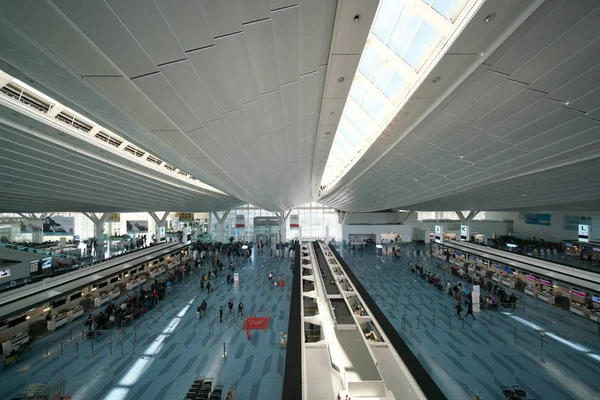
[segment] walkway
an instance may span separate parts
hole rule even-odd
[[[24,354],[18,362],[0,371],[0,399],[6,399],[15,396],[30,383],[45,383],[62,373],[66,381],[66,392],[73,400],[162,399],[183,399],[195,376],[213,377],[215,385],[222,385],[226,390],[231,384],[236,387],[236,399],[275,399],[281,397],[284,371],[285,351],[279,349],[279,331],[287,331],[292,277],[289,259],[273,260],[268,257],[268,250],[261,254],[253,252],[253,261],[249,264],[238,259],[236,272],[240,274],[241,288],[227,286],[223,277],[213,282],[215,293],[199,292],[200,269],[194,271],[190,277],[174,287],[173,292],[155,308],[122,333],[116,331],[104,332],[96,343],[80,337],[84,319],[56,331],[33,345],[31,351]],[[238,321],[237,328],[234,318],[218,322],[218,309],[222,305],[226,311],[228,298],[233,298],[235,308],[241,300],[248,315],[254,308],[259,316],[271,315],[272,321],[267,332],[253,331],[250,341],[241,329],[243,321]],[[196,309],[204,297],[209,304],[208,317],[198,322],[196,316]],[[287,284],[284,288],[267,285],[267,275],[271,270],[275,276],[281,275]],[[73,340],[69,342],[70,334],[69,329],[73,329]],[[222,357],[225,343],[227,355]]]
[[[520,386],[528,392],[528,399],[597,399],[600,388],[597,371],[600,366],[600,343],[598,325],[532,298],[521,296],[516,312],[506,309],[476,313],[476,319],[459,320],[454,314],[455,300],[410,272],[408,265],[409,260],[420,265],[429,265],[427,259],[407,258],[405,249],[401,261],[386,257],[383,263],[376,257],[374,247],[352,254],[348,247],[340,250],[345,261],[449,399],[469,399],[469,390],[474,390],[485,400],[504,399],[499,386]],[[545,330],[543,348],[539,330]],[[435,267],[433,271],[439,274],[441,270]],[[407,318],[403,326],[403,314]]]

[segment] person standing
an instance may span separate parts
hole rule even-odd
[[[228,302],[229,314],[232,315],[233,309],[234,304],[231,298],[230,298]]]
[[[242,316],[241,317],[243,318],[244,313],[243,315],[244,306],[242,302],[240,302],[238,306],[238,317]]]
[[[273,274],[271,271],[268,275],[268,279],[269,283],[271,283],[273,279]]]
[[[462,311],[462,307],[460,303],[460,301],[458,301],[456,307],[455,305],[456,312],[456,316],[460,317],[458,318],[461,319],[462,319],[461,313]]]
[[[223,306],[221,306],[219,311],[220,319],[220,323],[224,322],[223,321],[223,312],[224,314]]]

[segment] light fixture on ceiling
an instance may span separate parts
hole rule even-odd
[[[491,22],[494,18],[495,18],[496,14],[497,13],[493,12],[491,13],[485,17],[485,18],[484,22],[487,23]]]
[[[330,115],[333,116],[335,115],[335,112],[332,111],[331,113],[330,111]]]
[[[366,162],[366,159],[362,159],[362,162]]]
[[[431,81],[434,83],[436,83],[440,81],[442,79],[440,78],[442,77],[438,76],[436,77]]]
[[[331,133],[332,132],[329,131],[325,132],[325,135],[331,135]]]
[[[565,102],[564,104],[568,106],[569,104],[569,102]]]
[[[359,23],[361,20],[361,15],[359,14],[355,14],[353,18],[354,23]]]
[[[460,159],[463,159],[463,156],[459,156]]]
[[[339,83],[343,83],[345,80],[345,78],[343,77],[339,77],[338,80]]]

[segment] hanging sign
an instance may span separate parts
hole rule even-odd
[[[300,226],[299,221],[299,215],[297,214],[293,214],[295,215],[290,215],[290,228],[297,228]]]
[[[241,228],[245,227],[245,215],[241,214],[239,214],[235,216],[235,227],[237,228]]]
[[[120,222],[120,213],[110,213],[108,217],[107,222]]]

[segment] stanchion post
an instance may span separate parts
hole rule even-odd
[[[541,347],[542,348],[544,348],[544,339],[545,333],[544,331],[540,331]]]
[[[69,342],[72,342],[73,341],[73,337],[72,332],[73,334],[72,328],[70,331],[69,338]]]
[[[417,316],[417,330],[420,330],[420,316]]]
[[[94,356],[94,342],[96,341],[92,340],[91,343],[91,350],[90,357]]]
[[[124,350],[123,341],[121,341],[121,357],[125,356],[124,355]]]
[[[61,356],[64,355],[64,350],[63,341],[61,341]]]
[[[76,354],[78,357],[79,349],[79,344],[80,343],[76,342]]]
[[[465,322],[466,316],[465,319],[462,319],[462,329],[464,329],[464,324]]]
[[[493,325],[493,315],[494,314],[490,313],[490,325]]]
[[[84,341],[84,332],[85,331],[81,330],[81,341]]]
[[[109,343],[109,355],[112,355],[112,339]]]
[[[227,353],[226,352],[226,344],[227,343],[223,342],[223,357],[225,357]]]
[[[514,331],[514,342],[517,343],[517,329],[515,326]]]
[[[432,329],[435,330],[436,328],[436,318],[434,315],[432,320],[433,324]]]

